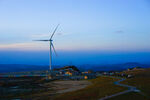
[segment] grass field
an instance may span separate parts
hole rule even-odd
[[[8,82],[10,81],[3,83],[5,82],[0,82],[1,83],[0,87],[1,85],[0,89],[1,87],[0,96],[0,100],[18,99],[25,99],[38,97],[46,95],[49,95],[50,94],[52,90],[50,90],[45,86],[40,86],[40,84],[43,84],[47,82],[43,81],[39,81],[43,78],[39,77],[22,77],[18,78],[11,78],[12,81]],[[13,87],[18,87],[16,88],[11,88]]]
[[[125,71],[122,73],[129,74],[130,74],[134,76],[135,77],[127,79],[124,81],[120,83],[126,84],[137,87],[140,91],[141,89],[141,94],[137,93],[130,93],[119,96],[114,99],[111,100],[121,100],[116,98],[128,98],[127,100],[150,100],[150,69],[140,69],[142,70],[137,70]],[[126,100],[127,99],[120,99],[122,100]],[[135,98],[137,99],[132,99]]]
[[[102,76],[95,79],[89,80],[91,83],[90,85],[82,89],[74,91],[61,94],[57,94],[52,96],[50,95],[55,91],[47,89],[52,86],[50,85],[43,85],[48,82],[39,81],[37,82],[34,80],[40,80],[38,79],[33,80],[33,78],[27,80],[22,82],[21,80],[19,83],[14,83],[17,84],[18,84],[21,89],[28,89],[31,91],[27,92],[24,92],[9,94],[6,95],[0,94],[0,99],[3,98],[11,99],[14,98],[14,99],[18,98],[22,98],[27,99],[29,98],[33,100],[39,100],[42,98],[44,100],[51,100],[49,99],[53,98],[53,100],[97,100],[103,97],[112,95],[113,94],[126,90],[127,90],[127,88],[121,87],[114,84],[115,81],[119,80],[119,79],[111,77],[108,77]],[[108,100],[150,100],[150,69],[142,69],[140,70],[125,71],[122,73],[134,75],[134,77],[126,79],[126,80],[120,83],[126,84],[137,87],[140,91],[141,89],[141,93],[138,93],[132,92],[117,96],[110,99]],[[3,86],[7,87],[8,85],[12,85],[13,86],[12,82],[11,84],[7,84]],[[43,84],[42,88],[40,85],[39,85],[37,84]],[[38,99],[39,97],[40,99]],[[31,89],[33,90],[30,90]]]
[[[75,91],[62,94],[56,96],[54,100],[96,100],[100,98],[104,97],[108,95],[114,94],[124,90],[125,90],[127,89],[119,86],[114,85],[113,82],[118,80],[119,79],[108,77],[100,77],[95,79],[89,80],[93,83],[92,84],[83,89]]]
[[[107,100],[148,100],[148,98],[143,95],[139,94],[141,93],[130,92],[130,93],[123,94],[119,96],[114,97],[110,99]]]

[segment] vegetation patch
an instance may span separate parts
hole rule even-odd
[[[46,81],[42,80],[41,81],[42,77],[21,77],[17,78],[5,79],[5,81],[7,80],[7,82],[3,82],[1,83],[0,88],[1,92],[0,90],[0,100],[3,99],[1,100],[6,99],[24,99],[28,98],[26,99],[31,98],[29,99],[42,96],[52,93],[50,92],[53,90],[47,89],[51,86],[46,86],[43,84],[48,83]]]
[[[128,92],[130,93],[123,94],[109,99],[107,100],[148,100],[145,96],[140,94],[141,93],[132,92]]]
[[[88,81],[92,82],[92,84],[83,89],[78,90],[62,94],[56,96],[54,100],[96,100],[103,97],[110,95],[126,90],[126,88],[115,85],[114,84],[113,82],[117,81],[118,79],[110,77],[98,77],[98,78],[90,80]]]
[[[141,93],[147,98],[149,98],[146,100],[150,100],[150,69],[145,69],[141,70],[136,70],[123,72],[126,74],[131,74],[135,76],[132,78],[127,79],[121,83],[126,84],[137,87],[140,91],[141,89]],[[143,100],[142,98],[141,100]]]

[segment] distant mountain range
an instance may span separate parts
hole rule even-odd
[[[86,70],[90,69],[94,71],[118,71],[125,70],[129,68],[140,67],[145,68],[149,68],[150,66],[150,64],[142,64],[135,62],[127,62],[129,63],[118,64],[114,64],[100,65],[91,65],[89,64],[80,66],[81,71],[82,70]]]
[[[29,71],[40,70],[44,70],[48,69],[48,66],[44,66],[32,65],[16,64],[0,64],[0,73],[11,72],[18,72]]]
[[[139,67],[146,68],[150,67],[150,64],[142,64],[134,62],[130,62],[128,63],[120,64],[116,64],[100,65],[92,65],[88,64],[77,66],[79,69],[83,71],[87,70],[100,71],[113,71],[111,70],[115,71],[113,70],[118,71],[125,70],[129,68]],[[46,70],[50,68],[47,66],[30,65],[18,64],[0,64],[0,73],[13,72],[20,72],[27,71],[42,70]],[[63,66],[54,66],[54,68],[58,68]]]

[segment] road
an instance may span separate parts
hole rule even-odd
[[[117,93],[109,96],[104,97],[98,100],[106,100],[113,97],[123,94],[130,92],[139,92],[141,91],[136,88],[136,87],[123,84],[119,83],[125,80],[126,79],[122,78],[118,81],[114,82],[114,84],[119,86],[126,87],[129,89],[122,92]]]

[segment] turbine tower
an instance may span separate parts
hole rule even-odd
[[[49,65],[49,71],[51,71],[52,67],[52,50],[53,48],[54,52],[56,55],[57,57],[57,54],[55,48],[53,44],[53,40],[52,39],[59,25],[59,23],[54,30],[50,38],[51,39],[45,40],[35,40],[33,41],[38,41],[49,42],[50,46],[49,44],[50,48],[49,57],[50,58]]]

